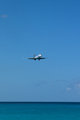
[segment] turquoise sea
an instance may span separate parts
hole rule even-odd
[[[29,102],[25,103],[27,102],[19,103],[21,102],[17,103],[19,102],[15,103],[16,102],[12,103],[14,102],[8,103],[10,102],[6,103],[1,102],[0,105],[0,120],[80,120],[80,103],[62,103],[46,102],[47,103],[43,102],[38,103],[40,102],[35,103],[37,102]]]

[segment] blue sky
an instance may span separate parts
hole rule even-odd
[[[78,0],[66,0],[68,1],[62,0],[18,0],[20,1],[12,0],[0,0],[0,49],[1,53],[0,58],[0,101],[56,101],[73,101],[80,102],[80,1]],[[42,54],[44,58],[45,57],[49,57],[49,59],[47,59],[39,61],[33,61],[25,59],[22,58],[25,57],[30,57],[34,55],[38,55],[36,54]]]

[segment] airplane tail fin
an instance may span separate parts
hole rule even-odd
[[[34,57],[36,56],[34,55],[33,55]]]

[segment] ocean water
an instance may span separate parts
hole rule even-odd
[[[44,103],[0,103],[0,120],[80,120],[80,103],[46,103],[42,102]]]

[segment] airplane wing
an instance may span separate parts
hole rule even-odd
[[[35,60],[35,58],[29,58],[27,59]]]
[[[25,59],[35,59],[33,58],[22,58]]]
[[[42,58],[42,57],[39,59],[45,59],[47,58]]]
[[[27,58],[30,59],[35,59],[33,58]]]

